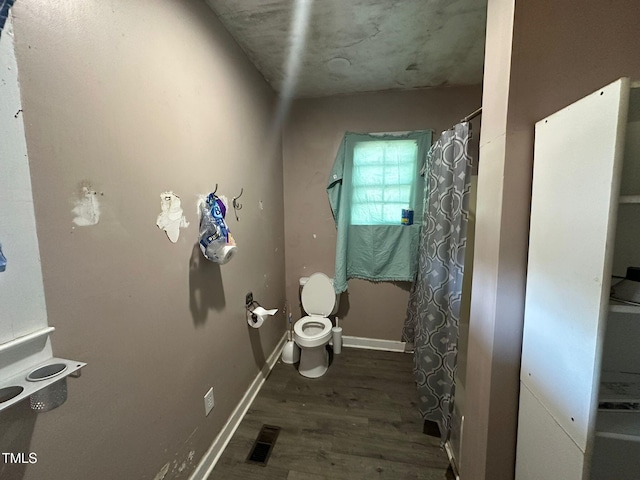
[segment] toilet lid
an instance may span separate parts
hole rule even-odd
[[[331,280],[324,273],[313,273],[303,288],[301,296],[302,304],[306,313],[310,315],[318,315],[325,316],[330,315],[335,305],[336,295]]]

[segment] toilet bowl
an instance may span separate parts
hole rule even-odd
[[[308,315],[297,321],[294,326],[294,340],[301,349],[300,360],[298,371],[302,375],[309,378],[317,378],[325,374],[328,368],[329,359],[326,346],[332,337],[332,322],[326,317],[333,312],[337,302],[337,298],[333,288],[332,280],[323,273],[315,273],[308,278],[302,289],[301,299],[304,310]]]

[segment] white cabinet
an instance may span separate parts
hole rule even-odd
[[[609,301],[612,274],[624,276],[627,266],[640,266],[640,92],[624,77],[537,123],[536,130],[527,285],[522,361],[516,475],[516,480],[592,480],[640,478],[640,469],[630,464],[625,456],[640,447],[640,411],[598,411],[600,390],[603,395],[626,388],[630,398],[636,396],[634,378],[640,378],[640,311],[638,307],[614,304]],[[612,438],[616,445],[606,443]]]

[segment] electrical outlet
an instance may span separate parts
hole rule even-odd
[[[214,400],[213,387],[209,389],[209,391],[205,394],[204,398],[205,410],[205,415],[208,416],[209,414],[213,409],[215,404],[214,405]]]
[[[250,306],[253,302],[253,296],[252,292],[248,292],[246,295],[245,300],[245,304],[246,306]]]

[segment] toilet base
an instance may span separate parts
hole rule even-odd
[[[298,370],[301,375],[310,378],[317,378],[322,376],[327,372],[328,368],[329,358],[326,345],[323,345],[318,347],[307,347],[301,348],[300,359]]]

